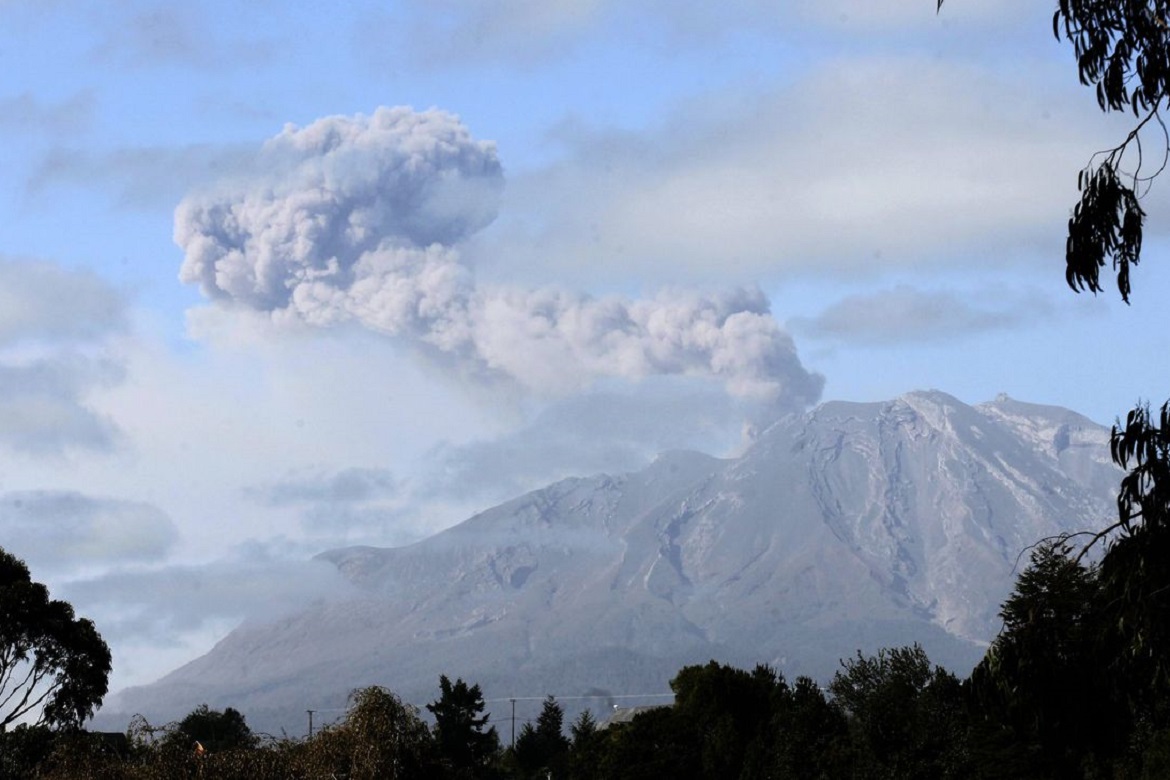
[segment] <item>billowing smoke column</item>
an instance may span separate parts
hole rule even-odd
[[[289,126],[262,147],[255,176],[223,183],[215,191],[187,197],[176,210],[175,239],[185,253],[180,279],[199,283],[207,296],[323,327],[352,320],[454,363],[461,371],[506,377],[536,392],[566,392],[603,377],[640,378],[656,374],[720,378],[732,394],[798,408],[818,400],[823,379],[803,369],[791,340],[770,314],[768,301],[759,290],[738,290],[718,295],[663,293],[651,299],[596,298],[551,288],[531,290],[477,284],[455,247],[495,218],[504,177],[493,144],[475,140],[455,116],[442,112],[380,107],[372,116],[327,117],[302,128]]]

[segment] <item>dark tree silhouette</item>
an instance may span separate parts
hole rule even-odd
[[[564,710],[551,694],[544,700],[541,712],[537,719],[535,727],[526,723],[516,741],[515,754],[516,762],[527,776],[531,776],[538,772],[550,771],[556,776],[561,776],[561,770],[567,761],[570,744],[563,732]]]
[[[966,718],[959,681],[944,669],[932,665],[920,645],[880,650],[876,656],[865,657],[859,650],[855,659],[842,662],[842,668],[828,685],[836,704],[845,712],[852,737],[856,776],[900,778],[938,778],[963,776]]]
[[[1095,572],[1077,561],[1068,542],[1048,541],[1032,551],[1031,560],[1002,609],[1003,629],[971,676],[969,685],[984,720],[984,740],[996,739],[1013,747],[1003,756],[1027,775],[1073,776],[1090,756],[1113,753],[1127,715],[1116,707],[1112,691],[1116,684],[1106,672],[1102,642],[1103,632],[1097,609],[1100,599]]]
[[[1079,200],[1069,220],[1066,247],[1066,281],[1074,291],[1101,292],[1100,269],[1109,261],[1117,275],[1117,288],[1123,300],[1129,303],[1131,267],[1140,262],[1145,214],[1139,203],[1157,176],[1165,169],[1170,153],[1170,136],[1161,114],[1170,93],[1170,0],[1058,0],[1053,19],[1053,34],[1072,43],[1081,83],[1095,87],[1097,102],[1102,111],[1131,111],[1138,121],[1120,143],[1093,155],[1078,177]],[[937,0],[937,8],[941,10],[945,0]]]
[[[1147,406],[1139,406],[1129,413],[1125,425],[1114,425],[1111,444],[1113,460],[1128,471],[1119,488],[1117,524],[1101,534],[1117,532],[1101,562],[1099,576],[1103,594],[1105,619],[1119,636],[1120,665],[1131,679],[1141,681],[1141,701],[1132,702],[1143,709],[1152,709],[1157,701],[1170,697],[1170,514],[1170,403],[1163,405],[1156,419]],[[1160,719],[1170,722],[1170,715]]]
[[[738,767],[763,761],[759,748],[771,722],[777,697],[785,696],[789,690],[783,677],[766,665],[759,665],[750,672],[711,661],[706,665],[684,667],[670,683],[675,695],[675,712],[694,731],[691,739],[699,751],[699,760],[704,775],[711,777],[736,776]]]
[[[66,602],[50,599],[46,586],[32,581],[27,566],[22,561],[0,548],[0,733],[17,720],[30,720],[37,724],[64,727],[79,727],[101,702],[107,690],[108,676],[111,670],[111,653],[90,620],[75,617],[72,607]]]
[[[356,780],[397,780],[436,776],[436,768],[433,761],[433,744],[429,731],[414,707],[404,702],[393,692],[377,685],[353,691],[346,717],[341,724],[324,728],[309,743],[310,749],[306,758],[306,775],[312,777],[347,776]]]
[[[483,714],[485,705],[479,684],[469,686],[460,678],[453,683],[444,675],[440,675],[440,699],[426,705],[427,710],[435,717],[435,722],[432,732],[441,756],[456,776],[478,777],[495,759],[500,748],[496,728],[488,726],[489,716]]]
[[[569,764],[569,777],[573,780],[584,780],[592,777],[596,767],[600,764],[603,753],[602,733],[599,729],[598,724],[590,710],[584,709],[570,726],[571,742]]]
[[[245,749],[254,747],[258,740],[246,723],[245,717],[231,706],[222,711],[212,710],[206,704],[202,704],[186,716],[169,732],[166,741],[176,743],[184,748],[189,748],[197,742],[206,751],[212,753],[235,749]]]

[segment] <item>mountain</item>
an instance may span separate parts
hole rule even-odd
[[[769,662],[787,674],[828,678],[844,656],[919,641],[934,660],[966,674],[999,628],[997,612],[1026,558],[1025,549],[1044,536],[1102,526],[1112,514],[1120,473],[1108,460],[1108,430],[1071,411],[1000,398],[974,408],[940,392],[915,392],[885,403],[828,402],[804,414],[787,416],[761,432],[741,457],[723,460],[692,452],[667,452],[638,473],[567,479],[509,501],[421,542],[401,548],[348,548],[323,553],[364,595],[342,603],[322,603],[272,622],[245,624],[202,657],[148,686],[124,691],[106,710],[161,719],[181,715],[200,703],[238,708],[261,730],[302,733],[306,709],[340,709],[349,689],[381,683],[420,705],[435,698],[439,673],[480,683],[488,699],[556,694],[558,698],[658,693],[681,666],[714,658],[743,666]],[[495,703],[495,723],[508,720],[505,701]]]

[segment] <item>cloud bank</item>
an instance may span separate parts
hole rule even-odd
[[[690,449],[711,453],[727,453],[742,443],[741,432],[743,421],[755,412],[747,405],[736,402],[711,384],[681,387],[677,380],[654,380],[634,388],[598,390],[566,398],[549,405],[529,423],[502,436],[455,445],[444,443],[428,456],[420,493],[427,497],[473,498],[483,502],[501,502],[565,477],[603,473],[616,474],[645,468],[663,450]]]
[[[119,433],[113,422],[88,404],[90,393],[122,381],[122,364],[106,355],[93,354],[104,339],[127,328],[127,302],[123,296],[92,273],[59,267],[46,261],[0,258],[0,445],[15,451],[38,455],[59,455],[74,449],[108,450],[115,444]]]
[[[70,491],[16,491],[0,495],[0,525],[4,530],[4,547],[25,559],[35,572],[74,573],[85,566],[154,562],[164,558],[177,540],[177,529],[169,517],[159,509],[146,503],[93,497]]]
[[[93,273],[66,269],[48,262],[28,260],[7,260],[0,257],[0,347],[27,340],[46,341],[90,340],[126,326],[125,298]]]
[[[273,483],[244,488],[244,495],[255,503],[274,508],[292,508],[299,516],[302,533],[317,545],[345,545],[363,543],[405,543],[417,539],[417,531],[406,527],[411,510],[403,483],[386,468],[350,467],[330,472],[318,469],[292,471]]]
[[[999,292],[975,295],[973,301],[953,290],[921,290],[905,284],[888,289],[862,295],[847,296],[832,304],[815,317],[794,319],[789,324],[797,332],[808,336],[861,346],[899,346],[911,343],[943,342],[974,334],[1014,328],[1033,320],[1051,317],[1053,313],[1047,299],[1041,296],[1010,295]]]
[[[301,128],[290,125],[262,147],[255,173],[183,199],[175,213],[175,239],[186,255],[179,276],[213,299],[268,313],[275,319],[325,327],[351,322],[396,338],[463,375],[508,381],[540,394],[562,394],[582,389],[603,378],[639,380],[650,376],[694,376],[720,379],[731,394],[797,408],[817,401],[824,381],[802,367],[791,339],[771,315],[767,298],[757,289],[737,289],[714,295],[667,291],[650,298],[596,297],[550,287],[534,289],[478,284],[457,246],[495,220],[505,178],[493,144],[475,140],[455,116],[436,110],[421,112],[400,108],[380,108],[370,116],[328,117]]]

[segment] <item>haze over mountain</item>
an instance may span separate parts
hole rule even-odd
[[[803,414],[789,414],[760,432],[740,458],[718,459],[694,452],[669,452],[636,473],[566,479],[488,510],[424,541],[401,548],[352,547],[322,553],[359,589],[357,598],[321,603],[271,622],[244,624],[208,653],[151,685],[127,690],[109,701],[101,722],[113,724],[138,711],[153,721],[179,716],[200,703],[239,708],[260,730],[302,733],[307,709],[341,708],[351,688],[385,684],[418,705],[435,698],[439,673],[480,683],[488,699],[553,694],[560,696],[662,692],[681,665],[715,659],[741,665],[770,662],[788,675],[830,676],[842,656],[919,641],[934,660],[966,674],[999,628],[998,609],[1025,560],[1020,553],[1044,536],[1101,527],[1111,515],[1119,473],[1108,458],[1108,430],[1069,410],[1018,402],[1004,396],[976,407],[936,391],[910,393],[885,403],[829,402]]]

